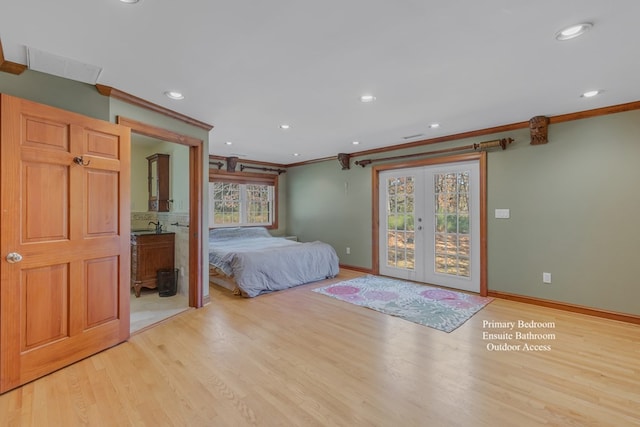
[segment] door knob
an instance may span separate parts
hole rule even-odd
[[[85,162],[82,156],[77,156],[73,158],[74,163],[75,163],[82,166],[87,166],[90,164],[91,160],[89,160]]]
[[[17,263],[21,261],[22,261],[23,257],[18,253],[14,252],[10,252],[12,253],[7,254],[6,258],[7,262],[12,263]]]

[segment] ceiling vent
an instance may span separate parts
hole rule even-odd
[[[95,85],[102,70],[103,69],[94,65],[86,64],[67,58],[56,55],[33,48],[27,46],[27,64],[29,69],[73,80],[93,85]]]

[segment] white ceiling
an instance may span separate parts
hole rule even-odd
[[[312,2],[300,0],[144,0],[133,6],[114,0],[28,0],[16,1],[0,0],[0,37],[7,60],[26,64],[27,47],[102,69],[97,81],[215,126],[210,135],[210,154],[243,155],[250,159],[287,164],[501,125],[525,121],[536,115],[551,116],[640,100],[640,35],[638,31],[640,0],[330,0]],[[594,23],[592,30],[575,40],[558,42],[553,35],[565,26],[586,21]],[[183,92],[186,99],[176,102],[163,96],[169,89]],[[605,91],[595,98],[581,98],[580,94],[593,88]],[[367,92],[376,96],[376,102],[363,104],[358,98]],[[433,121],[441,124],[439,129],[428,129]],[[286,131],[278,127],[284,122],[292,126]],[[406,141],[404,135],[424,134]]]

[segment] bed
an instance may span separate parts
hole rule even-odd
[[[264,293],[285,289],[304,284],[334,277],[339,273],[339,262],[335,249],[326,243],[318,241],[303,243],[277,237],[272,237],[265,227],[238,228],[215,228],[209,231],[209,261],[210,281],[231,290],[236,294],[246,297],[254,297]]]

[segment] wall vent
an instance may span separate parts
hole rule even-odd
[[[404,136],[403,139],[408,140],[408,139],[412,139],[424,136],[423,132],[418,134],[411,135],[407,136]]]
[[[82,63],[78,61],[53,54],[40,50],[31,47],[27,47],[27,64],[29,69],[93,85],[95,85],[102,70],[102,68],[94,65]]]

